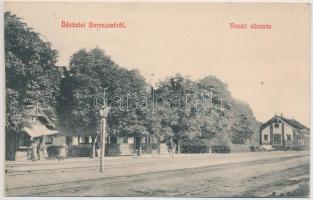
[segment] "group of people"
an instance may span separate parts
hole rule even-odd
[[[31,144],[29,152],[29,159],[33,161],[40,160],[44,160],[48,159],[48,157],[47,146],[42,143],[42,140],[39,138],[34,138],[31,142]],[[51,153],[51,157],[52,156],[60,160],[65,160],[66,156],[67,158],[68,150],[68,146],[65,144],[58,146],[54,146],[56,151]]]
[[[172,137],[170,137],[166,142],[167,147],[170,157],[173,158],[174,156],[174,154],[176,150],[176,143],[174,142]],[[157,141],[157,138],[153,138],[152,141],[152,155],[155,155],[160,154],[160,150],[159,141]]]
[[[30,155],[30,159],[33,161],[44,159],[47,159],[48,155],[47,151],[46,146],[41,143],[40,139],[33,139],[31,145]]]

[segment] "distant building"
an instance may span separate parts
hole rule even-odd
[[[62,134],[66,137],[66,143],[68,146],[68,156],[73,157],[88,157],[101,156],[94,153],[96,149],[100,148],[99,134],[95,133],[90,133],[82,131],[76,129],[71,131],[65,130],[61,130]],[[108,134],[106,139],[106,143],[105,156],[119,156],[136,155],[138,150],[139,141],[140,139],[132,134],[120,134],[117,133],[113,134]],[[143,154],[152,154],[152,145],[153,135],[148,135],[141,138],[141,149]],[[164,142],[160,144],[162,151],[161,153],[167,152],[167,148]]]
[[[283,115],[279,116],[275,115],[275,116],[265,123],[261,125],[260,130],[260,145],[272,145],[273,147],[287,149],[299,149],[297,150],[305,149],[309,149],[310,143],[310,129],[294,119],[290,119],[283,117]]]
[[[29,159],[29,153],[31,146],[32,141],[37,140],[43,148],[43,146],[48,148],[51,146],[61,146],[65,144],[65,137],[59,134],[59,132],[55,129],[55,125],[44,112],[42,109],[37,106],[29,106],[26,111],[27,125],[23,128],[21,130],[17,137],[16,160],[25,159]],[[11,141],[14,142],[16,141]]]

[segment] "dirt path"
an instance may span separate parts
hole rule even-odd
[[[111,176],[98,176],[90,178],[69,180],[62,182],[57,178],[53,182],[47,181],[40,184],[19,184],[7,189],[8,196],[176,196],[180,197],[184,196],[197,197],[235,197],[258,196],[266,196],[275,190],[280,183],[290,179],[309,174],[309,159],[308,154],[298,153],[291,154],[264,154],[251,154],[263,157],[258,157],[246,159],[241,158],[239,162],[218,162],[214,165],[208,165],[206,160],[192,157],[187,157],[174,160],[161,159],[157,161],[149,159],[145,160],[127,161],[111,163],[116,165],[118,172],[125,172]],[[8,179],[13,178],[28,179],[38,176],[42,178],[50,176],[49,170],[39,171],[41,168],[35,168],[37,171],[31,171],[23,175],[17,175],[22,171],[9,173]],[[66,166],[65,172],[53,171],[56,176],[64,174],[75,176],[84,172],[83,167],[70,169]],[[90,172],[89,167],[93,165],[90,162],[85,170],[86,173]],[[13,171],[15,166],[10,166]],[[185,163],[189,161],[194,164]],[[52,167],[55,171],[58,168]]]

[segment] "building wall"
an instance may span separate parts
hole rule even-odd
[[[277,138],[278,136],[278,134],[281,138],[281,140],[280,144],[275,144],[278,145],[284,145],[290,147],[294,146],[293,145],[293,128],[291,127],[287,124],[283,122],[279,122],[278,124],[279,125],[275,127],[275,123],[273,122],[274,123],[270,124],[265,128],[261,131],[262,137],[262,144],[271,144],[270,141],[270,131],[271,131],[270,127],[272,124],[273,130],[272,141],[272,145],[276,145],[274,144],[274,140],[275,134]],[[264,135],[267,135],[269,139],[267,140],[269,141],[264,141]],[[290,140],[288,142],[288,136],[290,136]]]
[[[78,137],[79,136],[72,136],[72,145],[78,145],[79,144]]]
[[[65,144],[66,142],[66,137],[64,136],[53,136],[52,143],[53,145],[57,146],[61,146]]]
[[[283,129],[282,131],[283,127],[282,129],[283,126],[282,123],[278,123],[278,127],[275,127],[275,124],[277,123],[272,123],[273,125],[273,134],[282,134]]]
[[[261,131],[262,139],[262,144],[270,144],[270,126],[268,126]],[[267,135],[268,140],[266,141],[264,140],[264,136]]]
[[[290,126],[285,124],[284,129],[285,135],[284,133],[285,139],[286,142],[287,140],[287,135],[290,135],[291,136],[291,140],[293,140],[293,130]]]
[[[288,148],[293,148],[294,146],[294,142],[295,144],[294,139],[295,139],[294,136],[293,132],[294,132],[292,127],[288,126],[290,125],[285,124],[284,131],[285,132],[284,136],[285,142],[285,146]],[[290,140],[288,140],[288,137],[290,137]]]
[[[272,122],[273,132],[272,145],[280,146],[284,144],[283,137],[283,130],[284,132],[283,127],[284,127],[283,123],[279,121],[278,123],[274,122]]]
[[[262,129],[260,133],[261,135],[261,144],[267,145],[269,144],[279,146],[283,146],[287,148],[298,149],[304,149],[308,146],[308,142],[309,144],[307,137],[305,140],[303,136],[301,136],[296,130],[288,124],[284,122],[280,121],[276,127],[275,126],[276,122],[273,122],[263,129]],[[281,138],[281,142],[279,144],[274,142],[274,137],[276,136]],[[266,141],[264,140],[264,136],[267,136],[268,140]],[[270,138],[271,136],[271,130],[272,132],[272,138]]]
[[[309,150],[310,146],[310,136],[305,134],[300,134],[299,132],[295,131],[294,138],[294,148],[301,150]]]

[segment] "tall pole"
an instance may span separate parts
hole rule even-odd
[[[105,128],[106,124],[105,122],[106,120],[104,116],[101,116],[101,136],[100,134],[101,144],[100,159],[100,172],[103,172],[103,168],[102,170],[103,164],[103,158],[105,154]]]
[[[100,172],[103,172],[103,158],[105,155],[105,149],[106,131],[106,119],[110,108],[106,106],[106,94],[104,89],[104,103],[103,107],[100,111],[101,123],[101,131],[100,135],[101,143],[100,160]]]

